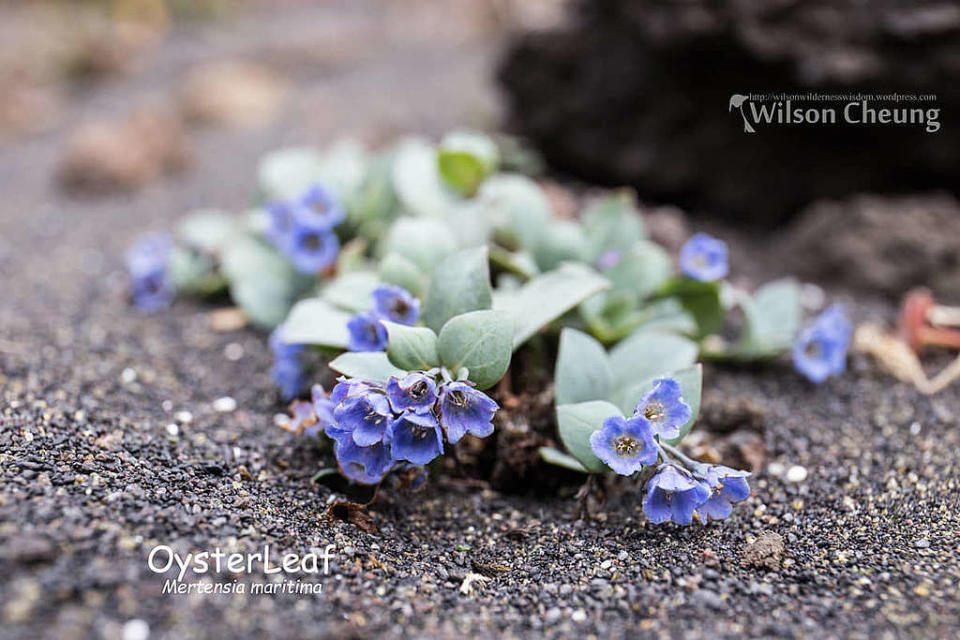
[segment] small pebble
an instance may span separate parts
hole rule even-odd
[[[166,424],[166,431],[170,436],[175,437],[179,434],[179,429],[178,425],[174,423]]]
[[[919,434],[921,430],[921,424],[915,420],[910,426],[910,433],[915,436]]]
[[[229,396],[225,396],[217,399],[212,403],[212,406],[215,411],[221,413],[227,413],[232,412],[238,407],[235,399]]]
[[[134,369],[130,368],[125,368],[121,374],[121,382],[124,384],[130,384],[136,381],[137,377],[137,373]]]
[[[578,609],[573,613],[571,617],[572,621],[579,623],[584,622],[587,618],[586,612],[582,609]]]
[[[794,465],[789,468],[786,474],[785,478],[787,482],[796,483],[802,482],[808,477],[808,472],[805,467],[798,465]]]
[[[184,410],[177,412],[174,416],[174,418],[178,423],[183,424],[190,424],[193,420],[193,416],[191,412]]]
[[[245,352],[243,346],[235,341],[226,345],[224,349],[224,355],[227,360],[232,361],[238,361],[243,357]]]
[[[150,635],[150,628],[148,623],[141,619],[131,619],[124,624],[122,632],[122,640],[147,640]]]

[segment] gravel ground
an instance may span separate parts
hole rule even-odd
[[[411,497],[384,490],[371,511],[373,533],[324,516],[328,503],[340,495],[309,478],[326,459],[310,445],[273,427],[273,416],[280,408],[266,374],[269,357],[261,336],[249,331],[215,332],[201,306],[179,301],[169,313],[146,317],[132,312],[123,301],[120,253],[139,230],[167,225],[189,207],[204,204],[243,205],[258,154],[283,140],[322,135],[293,116],[256,135],[207,130],[190,134],[196,156],[193,171],[129,195],[90,201],[66,201],[49,182],[66,132],[60,129],[0,147],[0,279],[5,284],[0,305],[0,570],[1,638],[144,638],[145,622],[152,638],[355,637],[634,637],[737,637],[954,638],[960,628],[960,521],[958,517],[960,385],[930,399],[892,381],[855,357],[849,374],[814,389],[785,366],[760,369],[707,369],[706,403],[753,401],[763,406],[768,464],[752,483],[754,494],[725,524],[684,528],[645,524],[636,495],[612,497],[593,522],[576,522],[571,498],[495,492],[481,483],[444,480]],[[258,551],[269,543],[274,558],[334,544],[334,557],[321,594],[163,594],[164,576],[149,571],[146,555],[158,543],[188,551]],[[362,125],[350,97],[405,69],[421,69],[424,84],[464,83],[451,107],[419,123],[413,105],[391,125],[435,131],[475,114],[478,103],[493,105],[489,87],[475,79],[493,51],[489,38],[424,51],[409,43],[402,55],[334,68],[319,79],[331,105]],[[210,46],[201,30],[175,34],[148,71],[77,99],[67,121],[132,99],[142,87],[168,84],[187,61],[185,52]],[[239,22],[228,36],[247,44],[257,22]],[[264,577],[222,574],[208,583],[261,583]],[[857,315],[890,315],[891,309],[863,299]],[[422,88],[412,87],[403,105],[430,100]]]

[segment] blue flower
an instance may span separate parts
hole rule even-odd
[[[814,383],[820,384],[830,376],[842,373],[846,366],[846,356],[850,343],[853,327],[847,318],[842,304],[834,304],[826,310],[809,325],[801,331],[793,349],[793,361],[796,369]]]
[[[726,243],[703,233],[698,233],[691,237],[681,249],[679,261],[682,272],[692,279],[705,282],[713,282],[726,276],[728,272],[728,251]]]
[[[696,479],[687,471],[670,462],[661,466],[648,484],[647,495],[643,503],[643,511],[651,522],[659,524],[671,520],[677,524],[690,525],[695,510],[706,502],[710,495],[710,489],[705,483]]]
[[[313,411],[317,421],[316,425],[314,428],[314,434],[322,432],[326,432],[328,428],[336,428],[337,423],[334,414],[335,404],[332,399],[328,397],[322,385],[316,384],[311,387],[311,399]]]
[[[628,420],[621,416],[614,415],[604,420],[602,428],[591,434],[590,441],[592,452],[618,474],[628,476],[640,470],[643,466],[653,464],[657,461],[659,453],[651,429],[650,423],[643,417],[634,417]]]
[[[404,288],[394,285],[385,284],[379,286],[373,291],[374,311],[384,319],[398,324],[412,325],[418,320],[420,309],[420,302],[409,292]]]
[[[321,429],[317,425],[317,418],[314,412],[312,403],[304,401],[296,401],[289,406],[290,415],[289,418],[282,426],[285,430],[301,435],[306,435],[310,437],[316,437]]]
[[[494,431],[492,420],[499,407],[491,398],[464,382],[450,382],[442,386],[440,397],[440,412],[442,424],[445,428],[449,442],[455,445],[467,432],[481,439],[488,436]]]
[[[366,394],[372,390],[384,391],[380,385],[362,379],[352,378],[340,377],[337,384],[333,389],[330,395],[330,400],[335,406],[341,404],[347,399],[359,397]]]
[[[280,247],[297,270],[306,274],[314,274],[334,264],[339,254],[340,247],[338,238],[324,220],[319,220],[312,216],[303,215],[302,210],[298,209],[294,217],[294,226],[291,232],[286,247]]]
[[[169,306],[175,295],[174,285],[169,275],[168,268],[172,244],[170,237],[165,234],[154,233],[142,237],[135,242],[125,254],[125,262],[130,278],[130,291],[134,305],[143,312],[153,312]]]
[[[433,379],[420,372],[412,372],[400,380],[392,378],[388,381],[387,392],[389,399],[394,411],[400,413],[409,409],[418,413],[428,412],[432,409],[437,399],[436,384]]]
[[[348,321],[347,328],[349,333],[348,348],[351,351],[367,352],[372,351],[382,351],[386,349],[388,342],[388,335],[386,329],[381,322],[381,318],[374,312],[363,312],[355,315]]]
[[[654,435],[659,435],[661,439],[669,440],[679,437],[681,428],[689,422],[691,415],[691,408],[682,400],[682,391],[679,383],[673,378],[661,378],[654,381],[654,388],[642,397],[635,410],[634,415],[641,416],[647,419]]]
[[[324,222],[328,228],[332,228],[345,220],[345,211],[336,198],[330,191],[321,185],[314,185],[300,198],[299,205],[308,210],[319,220]]]
[[[702,477],[710,489],[710,497],[695,510],[699,519],[704,522],[708,520],[720,520],[729,516],[732,511],[732,503],[741,501],[750,496],[750,489],[746,480],[751,474],[745,471],[741,471],[720,465],[709,465]]]
[[[615,267],[622,261],[623,256],[623,252],[618,250],[609,250],[602,254],[596,261],[596,268],[601,271]]]
[[[271,369],[271,378],[279,388],[282,396],[286,399],[291,399],[297,396],[304,385],[304,379],[301,355],[304,349],[303,345],[285,342],[283,338],[283,324],[274,330],[269,339],[269,345],[274,357],[274,362]]]
[[[379,483],[394,464],[391,454],[391,449],[389,445],[380,443],[365,447],[359,446],[350,438],[335,440],[334,451],[342,476],[359,483],[372,485]]]
[[[342,439],[341,434],[349,433],[356,444],[362,447],[366,447],[383,441],[387,435],[392,418],[392,413],[386,396],[377,392],[369,392],[360,396],[348,398],[336,406],[334,410],[334,417],[337,424],[335,430],[328,430],[328,434],[335,439]]]
[[[394,420],[391,425],[389,438],[394,460],[405,460],[417,465],[425,465],[443,453],[443,431],[439,423],[432,413],[420,413],[406,412]]]
[[[292,235],[295,225],[295,208],[289,202],[275,202],[266,206],[269,220],[266,236],[281,252],[286,253],[290,250]]]

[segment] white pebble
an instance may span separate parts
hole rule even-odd
[[[803,482],[808,477],[808,472],[806,468],[798,465],[795,465],[790,467],[786,474],[785,478],[788,482],[795,483]]]
[[[915,420],[910,426],[910,433],[915,436],[919,434],[921,430],[921,424]]]
[[[121,374],[121,382],[124,384],[130,384],[136,381],[137,377],[137,373],[134,369],[130,368],[125,368]]]
[[[225,413],[233,412],[237,406],[236,400],[228,395],[217,399],[212,403],[212,407],[216,412]]]
[[[816,311],[820,309],[825,305],[826,295],[822,288],[814,284],[806,283],[800,287],[800,301],[803,308],[809,311]]]
[[[178,435],[179,431],[178,425],[174,423],[166,424],[166,430],[169,435],[174,437]]]
[[[586,612],[582,609],[579,609],[572,613],[571,620],[578,623],[584,622],[587,618]]]
[[[225,358],[230,361],[238,361],[243,357],[245,352],[243,346],[236,342],[231,342],[224,347],[224,354]]]
[[[150,633],[150,628],[148,623],[141,619],[131,619],[124,624],[122,632],[122,640],[148,640]]]
[[[768,465],[767,470],[770,475],[778,477],[783,475],[786,470],[785,466],[779,462],[773,462]]]
[[[178,422],[182,424],[190,424],[193,420],[193,416],[191,412],[185,410],[181,410],[174,415],[174,419]]]

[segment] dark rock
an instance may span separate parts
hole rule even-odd
[[[550,32],[536,32],[519,38],[506,56],[499,73],[511,103],[512,125],[533,140],[553,166],[595,182],[636,185],[642,197],[679,204],[693,211],[705,209],[741,221],[776,223],[815,199],[868,191],[892,193],[960,184],[960,129],[948,125],[960,117],[960,9],[954,4],[929,1],[907,5],[891,0],[773,3],[762,0],[666,3],[649,0],[581,0],[572,25]],[[730,112],[733,93],[877,93],[896,91],[936,95],[941,130],[928,134],[922,125],[873,126],[766,126],[745,134],[740,114]]]

